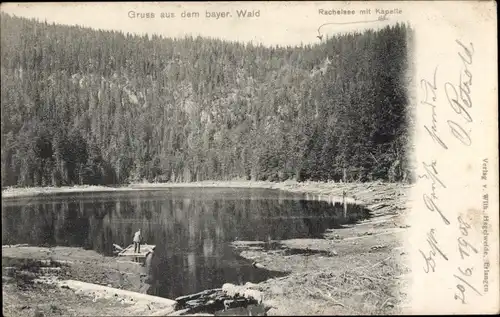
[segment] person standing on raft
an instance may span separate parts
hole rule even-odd
[[[136,232],[135,232],[133,240],[134,246],[134,253],[140,253],[140,246],[142,238],[141,234],[141,230],[140,229]]]

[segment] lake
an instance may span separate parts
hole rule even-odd
[[[157,245],[156,252],[163,258],[157,269],[161,272],[159,279],[159,296],[171,298],[221,286],[227,282],[232,283],[259,282],[281,274],[253,267],[251,262],[239,256],[229,244],[236,240],[253,240],[262,241],[298,238],[320,238],[327,229],[340,228],[370,216],[367,210],[357,205],[348,205],[347,217],[344,217],[343,206],[338,203],[306,199],[305,195],[270,189],[214,188],[171,188],[159,190],[59,194],[38,197],[2,199],[2,244],[13,244],[24,243],[40,246],[63,246],[84,247],[109,256],[113,255],[113,243],[126,247],[132,243],[133,233],[141,228],[145,243]]]

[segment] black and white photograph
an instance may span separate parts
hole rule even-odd
[[[446,124],[447,116],[430,112],[444,97],[439,69],[426,73],[427,81],[416,77],[416,26],[411,21],[411,2],[353,3],[336,2],[134,3],[3,3],[1,7],[1,136],[3,316],[196,316],[339,315],[393,315],[411,311],[411,279],[416,268],[427,277],[453,259],[442,246],[441,229],[433,226],[422,249],[410,250],[405,239],[416,225],[407,216],[413,213],[455,224],[457,217],[448,213],[438,191],[454,187],[437,172],[451,163],[439,159],[421,163],[415,156],[417,127],[430,145],[454,150],[455,140],[480,139],[457,121]],[[480,73],[469,66],[460,84],[460,98],[451,109],[458,113],[464,87],[474,91]],[[480,45],[451,41],[467,64],[475,65]],[[467,256],[484,251],[464,236],[459,242]],[[454,296],[468,302],[484,288],[472,287]],[[419,181],[432,190],[428,195],[410,195]],[[411,205],[414,196],[425,205],[416,212]],[[415,112],[422,108],[427,121],[420,125]],[[452,284],[449,298],[467,286]],[[472,227],[463,215],[461,233]],[[448,101],[453,87],[445,86]],[[498,158],[491,155],[489,169]]]

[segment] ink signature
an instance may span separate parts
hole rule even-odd
[[[462,70],[460,71],[458,88],[450,82],[446,82],[444,86],[446,96],[449,104],[456,114],[459,114],[465,121],[465,123],[470,123],[474,121],[469,112],[468,109],[472,108],[471,88],[473,76],[469,68],[472,64],[473,60],[472,57],[474,53],[474,48],[472,43],[470,43],[470,47],[466,47],[463,43],[456,39],[456,43],[463,49],[464,56],[461,51],[458,54],[462,63]],[[449,127],[453,136],[466,146],[470,146],[472,142],[470,135],[471,130],[467,131],[462,125],[452,120],[448,120]]]
[[[474,120],[471,110],[473,106],[472,89],[473,76],[472,69],[474,50],[473,42],[465,46],[461,41],[455,40],[459,47],[458,55],[461,62],[461,66],[457,81],[447,81],[442,84],[438,83],[438,65],[434,70],[433,76],[430,80],[422,79],[420,83],[425,95],[421,103],[431,108],[431,123],[423,126],[432,140],[442,148],[448,151],[448,146],[438,131],[438,119],[436,110],[442,101],[453,109],[453,117],[445,119],[452,136],[465,146],[470,146],[472,142],[470,125]],[[483,296],[474,285],[473,280],[474,266],[466,262],[479,252],[469,236],[471,225],[460,216],[457,219],[460,236],[456,237],[459,262],[455,272],[450,273],[456,280],[454,298],[465,305],[468,292]],[[438,213],[445,225],[450,225],[450,222],[440,208],[438,202],[438,189],[448,189],[438,172],[436,159],[429,162],[422,162],[425,173],[417,177],[427,179],[430,183],[430,191],[422,195],[426,208],[430,211]],[[437,260],[440,256],[444,261],[449,261],[448,255],[449,251],[440,247],[436,235],[437,229],[432,227],[426,236],[427,245],[431,248],[425,251],[419,249],[425,264],[423,268],[425,273],[435,272]],[[440,100],[442,94],[444,99]]]
[[[450,82],[445,82],[443,87],[447,102],[456,114],[460,115],[465,124],[472,123],[473,119],[469,111],[473,105],[471,93],[472,80],[473,76],[470,69],[473,61],[474,47],[471,42],[469,48],[457,39],[456,42],[462,51],[457,53],[460,58],[462,65],[458,80],[458,86]],[[424,127],[432,140],[443,148],[448,150],[448,146],[438,134],[436,109],[438,102],[438,93],[437,74],[438,66],[435,67],[432,80],[421,79],[421,88],[424,89],[425,97],[421,103],[431,107],[432,111],[432,123],[430,129],[426,124]],[[454,120],[448,119],[447,123],[452,135],[464,145],[469,146],[473,143],[470,136],[471,130],[466,130],[464,125]]]
[[[432,181],[431,186],[431,191],[430,195],[426,193],[423,196],[423,200],[428,210],[434,212],[434,211],[438,212],[443,221],[447,226],[451,223],[445,216],[437,204],[438,197],[436,193],[436,188],[438,185],[442,188],[446,188],[446,186],[441,180],[438,176],[437,166],[436,168],[437,162],[434,160],[429,164],[422,162],[424,169],[426,173],[423,175],[419,175],[419,178],[424,178],[428,179]]]
[[[435,107],[436,109],[437,93],[437,84],[436,82],[438,66],[437,65],[434,71],[432,83],[424,79],[421,80],[421,86],[425,91],[425,99],[420,103],[430,106],[432,110],[432,125],[430,130],[425,124],[424,127],[428,133],[431,137],[433,141],[437,143],[445,149],[448,149],[447,145],[443,141],[437,134],[437,117]],[[433,100],[429,100],[430,97]]]
[[[438,244],[437,240],[435,236],[435,229],[431,229],[427,234],[427,241],[431,249],[428,253],[430,255],[426,256],[426,255],[423,251],[419,249],[419,250],[425,261],[426,265],[427,266],[423,269],[425,273],[429,273],[431,268],[434,273],[436,264],[434,257],[436,256],[436,251],[440,255],[448,262],[448,258],[444,253],[438,246]]]

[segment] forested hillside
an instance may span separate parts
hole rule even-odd
[[[2,186],[54,186],[78,184],[120,184],[136,181],[186,181],[231,179],[238,178],[275,181],[288,179],[366,181],[370,180],[409,181],[411,175],[406,156],[410,123],[407,114],[410,103],[407,90],[408,46],[411,28],[400,24],[379,30],[333,37],[319,44],[296,47],[269,47],[197,37],[174,39],[49,24],[1,14],[1,152]]]

